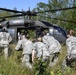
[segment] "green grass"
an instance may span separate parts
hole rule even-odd
[[[5,60],[3,56],[3,51],[2,54],[0,57],[0,75],[33,75],[33,72],[28,69],[29,68],[23,67],[21,65],[21,60],[18,58],[22,56],[21,55],[22,51],[15,51],[14,47],[15,49],[15,45],[10,45],[10,55],[7,61]]]
[[[24,67],[21,66],[21,61],[22,51],[15,51],[14,47],[15,49],[15,45],[11,44],[13,45],[10,45],[9,54],[10,54],[8,60],[6,61],[3,56],[4,56],[2,51],[2,55],[0,55],[0,75],[34,75],[32,70],[31,72],[28,68]],[[59,54],[59,59],[56,65],[50,69],[50,75],[76,75],[76,71],[73,69],[68,68],[67,67],[66,72],[62,72],[61,68],[61,64],[62,64],[64,57],[65,59],[66,53],[66,47],[64,46],[62,46],[62,51],[60,55]]]
[[[67,53],[66,48],[66,46],[62,46],[62,51],[60,55],[59,54],[59,59],[56,65],[53,67],[52,68],[51,72],[54,73],[50,75],[76,75],[76,70],[72,68],[67,67],[65,72],[62,71],[62,63],[66,56],[66,51]]]

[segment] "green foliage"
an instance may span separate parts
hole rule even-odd
[[[34,71],[35,75],[50,75],[50,69],[49,69],[47,61],[43,62],[42,57],[40,59],[36,60],[35,61],[33,69],[34,67]]]
[[[33,72],[31,71],[27,68],[22,66],[21,63],[21,56],[22,58],[21,54],[22,56],[22,51],[15,51],[14,47],[15,49],[15,45],[10,45],[10,52],[11,52],[9,57],[8,60],[5,60],[4,57],[4,52],[1,56],[0,54],[0,75],[33,75]],[[20,58],[19,59],[19,57],[20,57]]]
[[[36,32],[33,30],[28,30],[28,33],[31,40],[36,38]]]
[[[13,45],[10,45],[10,55],[7,61],[4,59],[3,51],[1,56],[0,54],[0,74],[3,75],[75,75],[76,73],[76,69],[75,68],[71,68],[67,67],[66,70],[67,71],[62,71],[61,65],[64,58],[65,58],[66,52],[66,47],[64,46],[62,46],[62,51],[60,55],[59,54],[59,59],[56,65],[50,68],[49,67],[47,62],[43,62],[42,59],[42,58],[38,60],[36,60],[33,66],[33,70],[29,70],[28,68],[24,67],[22,67],[21,62],[22,55],[22,51],[15,51],[14,47],[15,49],[15,45],[11,44]],[[73,63],[72,63],[73,65],[75,64]]]
[[[76,22],[75,20],[76,20],[76,14],[75,13],[76,13],[76,10],[75,9],[71,9],[71,10],[63,10],[63,11],[50,11],[55,9],[62,9],[63,8],[73,7],[73,6],[76,6],[76,1],[75,0],[48,0],[48,3],[47,4],[46,3],[42,3],[42,2],[37,3],[37,7],[36,8],[34,8],[35,10],[40,12],[40,11],[48,11],[49,12],[39,13],[44,16],[45,15],[45,17],[43,17],[42,16],[40,17],[40,16],[37,16],[39,20],[40,19],[40,20],[47,20],[49,22],[53,23],[53,24],[58,24],[60,26],[66,29],[67,31],[68,29],[73,29],[73,30],[76,30],[76,25],[75,25],[76,23],[73,23],[74,20]],[[67,22],[67,21],[63,21],[63,20],[68,20],[73,22]],[[46,16],[49,17],[46,19]],[[58,20],[58,19],[61,19],[61,20]],[[51,17],[53,17],[51,18]],[[52,18],[54,18],[52,19]],[[57,18],[55,19],[55,18]],[[49,18],[50,17],[50,18]],[[44,18],[45,18],[45,19]]]

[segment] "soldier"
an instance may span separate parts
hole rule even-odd
[[[67,66],[71,66],[71,62],[72,60],[76,60],[76,37],[74,37],[74,31],[73,30],[69,30],[67,33],[67,38],[66,42],[67,50],[67,54],[65,60],[64,60],[62,65],[64,66],[62,67]]]
[[[14,48],[17,50],[19,50],[22,45],[23,52],[22,55],[23,56],[22,61],[22,65],[27,67],[31,69],[32,67],[31,63],[30,62],[30,56],[32,53],[33,45],[32,41],[28,40],[26,37],[26,35],[23,35],[21,40],[19,40],[16,47]]]
[[[55,65],[58,59],[58,55],[60,54],[61,50],[61,46],[59,42],[52,36],[48,35],[47,36],[45,31],[43,38],[42,36],[42,38],[43,42],[46,46],[50,54],[50,62],[49,66],[51,66]]]
[[[44,61],[48,60],[49,56],[49,53],[45,45],[42,41],[42,39],[43,38],[39,37],[37,38],[37,42],[34,43],[34,48],[32,52],[32,61],[34,61],[35,55],[36,53],[36,58],[39,59],[40,59],[42,55],[42,60]]]
[[[0,47],[3,48],[4,48],[4,55],[6,56],[4,56],[7,61],[8,56],[8,52],[9,44],[12,40],[12,38],[10,34],[8,33],[8,29],[5,27],[3,27],[2,30],[2,32],[0,32]]]

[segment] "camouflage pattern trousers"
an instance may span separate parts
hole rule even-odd
[[[3,45],[3,46],[0,46],[0,54],[2,53],[2,49],[4,51],[4,57],[6,61],[8,59],[8,45]],[[3,49],[4,49],[4,50]]]
[[[50,54],[50,57],[49,62],[50,60],[49,65],[51,67],[53,66],[57,63],[58,59],[58,55],[61,53],[57,52],[56,53]]]
[[[76,67],[76,54],[71,54],[68,60],[68,57],[67,59],[68,56],[66,56],[62,63],[62,70],[65,71],[67,67],[74,68]]]
[[[31,59],[30,54],[24,54],[22,60],[22,65],[27,67],[31,69],[32,67],[30,60]]]

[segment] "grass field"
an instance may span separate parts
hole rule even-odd
[[[21,59],[22,51],[15,51],[14,47],[15,49],[15,45],[11,44],[10,47],[9,51],[10,49],[9,55],[10,53],[8,60],[7,61],[5,60],[4,59],[3,55],[4,57],[3,52],[2,50],[2,55],[0,55],[0,75],[36,75],[32,72],[34,71],[29,70],[28,68],[24,67],[21,66]],[[60,55],[59,54],[59,59],[56,65],[50,69],[50,75],[76,75],[76,73],[75,69],[72,69],[68,68],[67,67],[66,72],[62,72],[61,68],[61,64],[62,64],[64,57],[65,59],[66,53],[66,47],[64,46],[62,46],[62,51]]]

